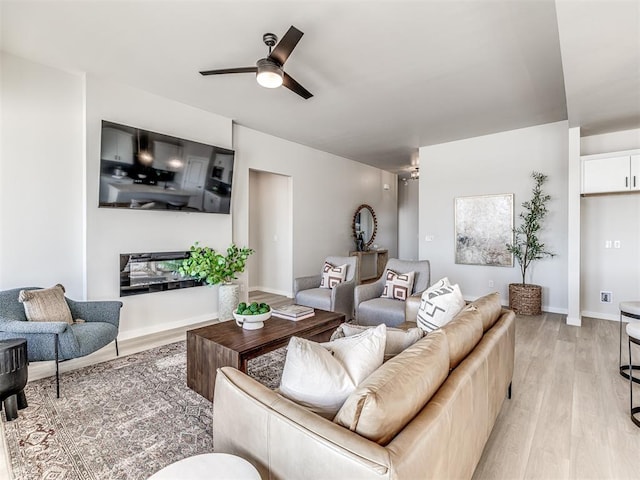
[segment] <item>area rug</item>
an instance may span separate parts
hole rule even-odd
[[[187,387],[185,342],[179,342],[61,374],[61,399],[56,398],[55,377],[29,382],[25,391],[30,407],[19,411],[19,420],[8,422],[2,417],[11,470],[15,480],[145,479],[168,464],[189,456],[213,451],[211,403]],[[250,361],[247,373],[271,388],[278,387],[286,350],[280,349]]]

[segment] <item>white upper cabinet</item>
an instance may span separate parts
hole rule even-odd
[[[603,154],[586,156],[582,157],[582,194],[599,193],[610,193],[640,190],[640,154],[624,154],[620,154],[602,155]]]
[[[101,159],[128,164],[134,164],[133,139],[133,134],[114,128],[106,127],[102,129],[101,150]]]
[[[184,164],[182,148],[180,146],[160,141],[154,141],[153,168],[161,170],[172,171],[179,171],[184,168]]]

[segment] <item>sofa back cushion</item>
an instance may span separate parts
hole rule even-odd
[[[475,347],[482,337],[484,332],[482,320],[482,316],[477,307],[470,305],[462,310],[453,320],[440,329],[445,333],[449,348],[450,362],[449,368],[454,369]]]
[[[499,317],[502,310],[502,306],[499,292],[495,292],[479,298],[470,304],[476,307],[480,313],[483,325],[484,333],[493,326]]]
[[[385,363],[374,372],[351,393],[335,417],[334,421],[366,438],[385,446],[423,408],[447,377],[449,370],[449,354],[446,336],[442,331],[436,331],[409,347],[401,353]]]

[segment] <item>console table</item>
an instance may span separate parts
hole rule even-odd
[[[384,269],[388,260],[388,249],[376,249],[378,250],[358,251],[353,251],[349,252],[349,256],[356,256],[359,258],[356,277],[357,279],[357,284],[370,280],[376,280],[384,273]]]

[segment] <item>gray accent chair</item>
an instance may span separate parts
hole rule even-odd
[[[119,301],[94,301],[82,302],[65,298],[74,319],[84,319],[85,323],[75,323],[71,325],[65,322],[31,322],[27,320],[23,306],[18,299],[20,290],[37,290],[39,287],[26,287],[0,291],[0,340],[24,337],[27,341],[28,361],[56,361],[56,378],[57,396],[60,397],[59,376],[59,361],[85,356],[115,341],[116,355],[119,355],[117,341],[120,311],[123,304]]]
[[[350,320],[353,316],[353,309],[354,289],[356,285],[356,278],[358,263],[358,257],[352,256],[345,257],[331,256],[324,261],[336,266],[347,264],[346,280],[335,287],[331,289],[325,288],[320,288],[321,278],[321,274],[296,278],[294,281],[294,291],[295,303],[301,305],[345,314],[345,320]]]
[[[420,261],[407,261],[392,258],[388,260],[383,274],[379,279],[372,283],[357,286],[354,292],[355,320],[358,325],[378,325],[383,323],[390,327],[394,327],[405,322],[405,301],[386,298],[380,298],[383,292],[386,281],[386,270],[392,270],[401,273],[415,272],[412,296],[419,296],[430,286],[430,264],[428,260]]]

